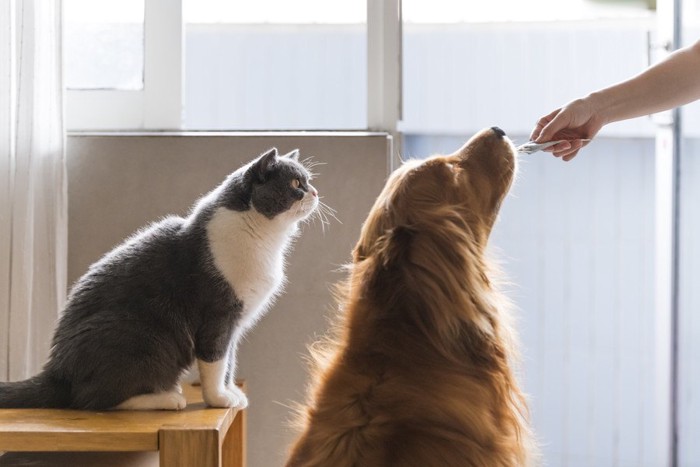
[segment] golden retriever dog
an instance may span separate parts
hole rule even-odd
[[[348,280],[340,289],[341,320],[332,339],[316,351],[317,366],[308,404],[303,410],[303,433],[292,448],[287,467],[433,467],[471,466],[488,467],[532,465],[536,461],[524,397],[519,389],[512,368],[516,358],[506,302],[496,289],[485,251],[500,206],[511,185],[516,169],[516,151],[503,131],[495,127],[479,132],[454,154],[407,162],[391,175],[364,224],[355,250]]]

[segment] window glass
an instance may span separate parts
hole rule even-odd
[[[117,2],[109,2],[89,0],[64,0],[64,40],[65,80],[67,89],[98,89],[139,90],[143,88],[144,59],[144,0],[121,0]]]
[[[253,2],[246,0],[184,0],[186,65],[185,80],[185,127],[189,129],[264,130],[275,129],[353,129],[366,128],[366,1],[340,0],[330,2],[323,0],[264,0]]]

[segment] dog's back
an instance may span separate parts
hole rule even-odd
[[[425,347],[409,352],[410,341],[397,345],[395,332],[380,333],[381,338],[370,352],[340,351],[331,367],[320,377],[321,381],[307,410],[306,428],[290,457],[287,467],[318,467],[469,466],[488,467],[527,465],[527,450],[525,446],[529,433],[520,414],[521,400],[510,374],[498,374],[499,370],[487,371],[467,362],[450,361],[437,353],[431,355]],[[394,340],[395,352],[384,352],[383,346]]]
[[[526,454],[520,446],[520,440],[513,426],[500,426],[488,407],[477,407],[475,403],[464,400],[468,389],[462,391],[458,398],[448,399],[429,385],[409,387],[404,382],[384,383],[367,381],[363,387],[350,387],[340,382],[330,382],[324,389],[334,399],[312,411],[309,425],[290,457],[287,467],[373,467],[406,466],[426,467],[431,466],[507,466],[524,465]],[[344,386],[335,390],[335,385]]]

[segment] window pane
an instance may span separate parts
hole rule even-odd
[[[366,129],[366,7],[365,1],[349,0],[328,1],[322,0],[270,0],[251,2],[247,0],[184,0],[185,42],[186,52],[185,127],[189,129],[223,129],[256,130],[283,129]]]
[[[65,48],[65,70],[66,88],[71,89],[103,89],[136,90],[143,89],[144,58],[144,0],[121,0],[117,2],[109,2],[90,0],[64,0]]]

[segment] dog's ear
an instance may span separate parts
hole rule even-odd
[[[352,253],[353,262],[358,263],[366,259],[367,258],[367,254],[366,249],[363,244],[359,243],[358,243],[353,250]]]
[[[377,240],[376,251],[380,264],[386,269],[390,268],[401,260],[406,258],[416,232],[413,228],[406,226],[397,226],[387,232]]]

